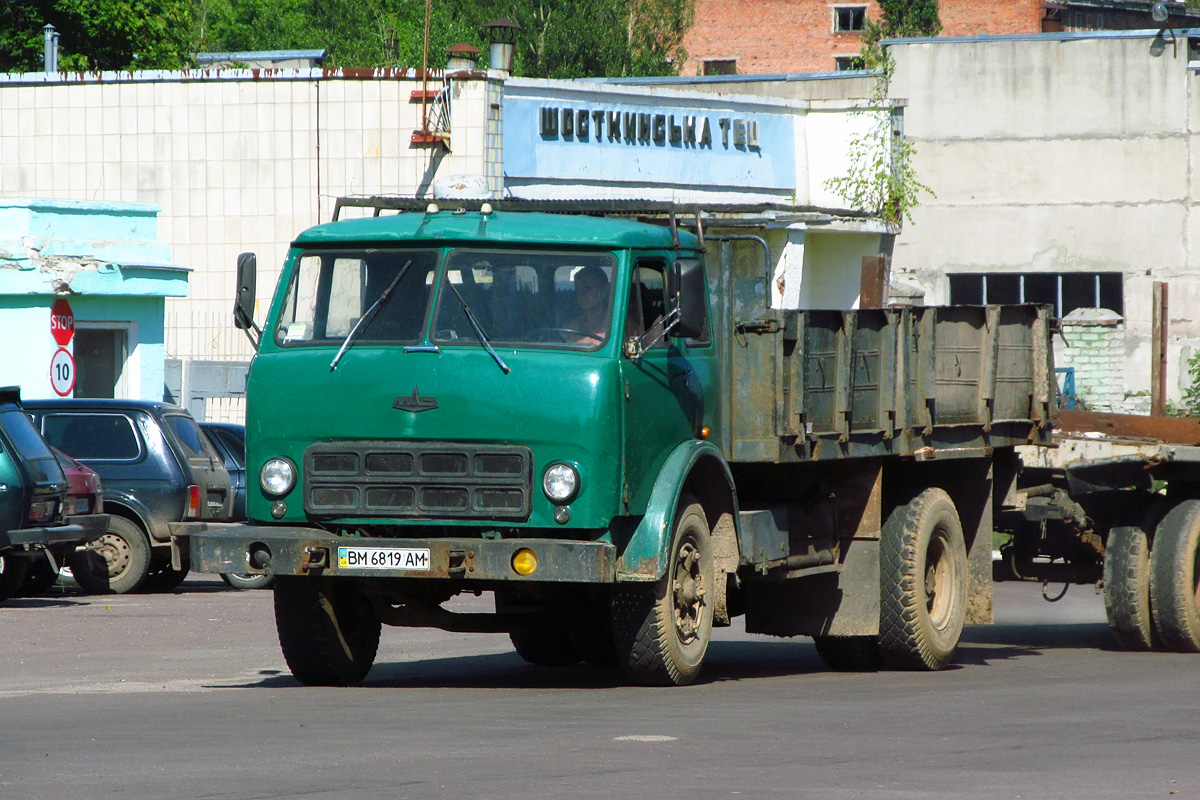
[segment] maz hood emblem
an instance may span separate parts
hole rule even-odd
[[[418,388],[414,386],[414,389],[411,395],[407,397],[397,397],[393,403],[393,408],[404,410],[414,413],[430,410],[438,408],[438,403],[435,397],[420,397]]]

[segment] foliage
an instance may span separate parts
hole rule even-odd
[[[421,67],[424,59],[426,0],[6,0],[0,3],[0,71],[42,71],[43,26],[52,23],[61,35],[59,64],[62,70],[174,69],[189,65],[192,53],[261,50],[326,49],[326,64],[336,67]],[[523,27],[517,38],[516,75],[561,78],[674,74],[685,58],[681,40],[693,21],[694,0],[507,0],[499,4],[485,0],[430,3],[429,67],[445,66],[447,47],[463,40],[480,48],[485,67],[488,47],[484,25],[500,16]]]
[[[1184,389],[1181,407],[1175,407],[1172,403],[1168,409],[1168,415],[1179,416],[1200,417],[1200,349],[1187,360],[1187,373],[1191,381]]]
[[[863,44],[860,56],[861,68],[877,71],[879,75],[871,95],[871,108],[858,113],[871,116],[867,131],[848,141],[849,168],[846,175],[825,181],[825,187],[839,196],[852,207],[878,215],[893,224],[901,224],[904,219],[911,221],[911,210],[918,205],[922,193],[933,194],[931,189],[918,180],[913,164],[916,148],[904,136],[899,124],[894,125],[889,111],[888,88],[895,65],[890,55],[880,44],[881,39],[916,36],[934,36],[941,31],[937,0],[879,0],[882,17],[878,22],[869,19],[864,23]]]
[[[43,26],[50,23],[60,35],[59,67],[61,71],[145,69],[178,69],[189,63],[193,5],[192,0],[12,0],[0,4],[0,70],[12,72],[30,72],[43,70]]]

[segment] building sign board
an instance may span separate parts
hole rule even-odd
[[[543,86],[506,84],[502,116],[503,172],[506,188],[524,185],[574,185],[583,184],[672,187],[794,195],[796,184],[796,119],[793,109],[783,105],[686,95],[637,94],[630,91],[563,89],[546,82]]]

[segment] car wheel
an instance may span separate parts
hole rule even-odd
[[[124,594],[137,589],[147,577],[150,565],[151,555],[148,537],[136,524],[120,516],[111,515],[107,532],[85,550],[74,553],[68,560],[76,581],[85,592],[95,594]]]

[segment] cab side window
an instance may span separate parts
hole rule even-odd
[[[638,261],[633,271],[625,330],[626,339],[634,338],[643,339],[646,345],[660,336],[667,310],[666,295],[666,262],[661,259],[643,259]],[[670,337],[662,337],[653,345],[656,349],[668,347]]]

